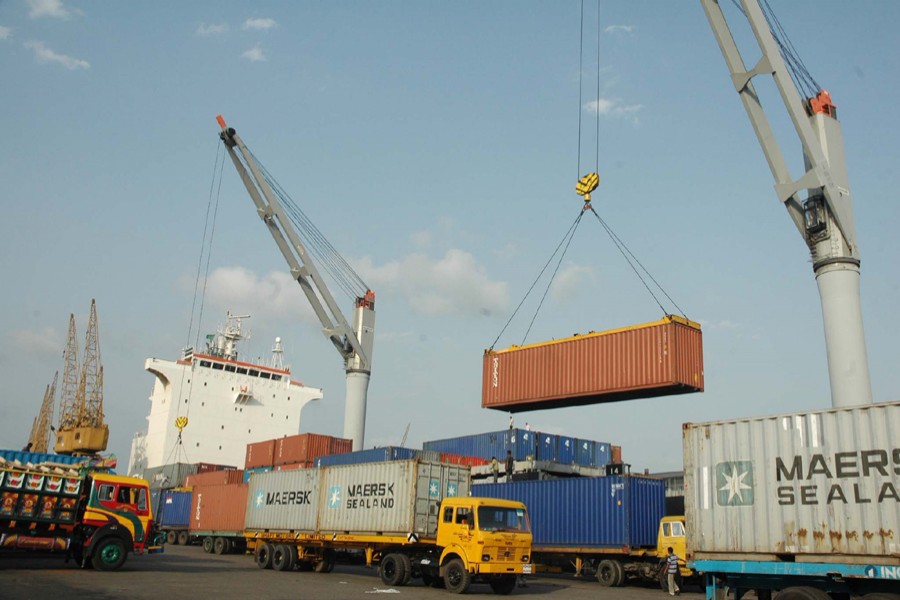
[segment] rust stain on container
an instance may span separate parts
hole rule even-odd
[[[593,332],[564,339],[495,351],[486,350],[483,360],[482,407],[510,412],[591,404],[703,391],[702,335],[699,324],[670,314],[660,321],[602,332]]]

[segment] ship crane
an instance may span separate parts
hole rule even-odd
[[[718,0],[701,0],[706,15],[775,180],[775,191],[809,249],[821,300],[833,407],[843,407],[872,403],[872,397],[860,301],[860,258],[849,188],[841,127],[836,117],[836,108],[827,92],[818,87],[793,52],[793,46],[774,36],[772,29],[781,30],[773,14],[764,12],[758,0],[741,0],[741,10],[748,20],[762,56],[750,70],[746,67]],[[771,75],[802,145],[806,172],[796,180],[791,176],[752,81],[754,77]],[[792,79],[792,73],[806,93],[805,100]],[[782,49],[788,57],[792,70],[788,70]],[[805,199],[801,199],[800,192],[806,189]]]
[[[345,417],[343,437],[353,439],[353,450],[362,450],[364,441],[367,394],[371,371],[375,314],[374,307],[375,295],[325,241],[336,262],[326,263],[326,267],[349,270],[349,274],[359,291],[356,295],[351,325],[340,310],[285,209],[268,176],[233,128],[228,127],[220,114],[217,119],[221,129],[220,136],[258,212],[288,264],[292,276],[299,284],[323,328],[323,333],[332,343],[343,359],[346,377]],[[322,244],[321,235],[316,230],[308,243]]]
[[[55,372],[52,384],[47,386],[39,412],[33,423],[33,427],[29,439],[29,447],[32,452],[41,453],[48,453],[50,434],[53,428],[52,423],[56,390],[58,377],[58,372]]]

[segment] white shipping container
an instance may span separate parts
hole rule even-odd
[[[687,545],[693,559],[724,559],[731,557],[778,560],[837,562],[843,561],[884,563],[885,559],[900,563],[900,446],[900,402],[774,416],[684,425],[683,435]]]
[[[470,468],[447,464],[410,460],[337,466],[322,468],[322,487],[323,499],[319,516],[319,530],[324,533],[406,534],[415,533],[423,537],[435,537],[440,503],[446,497],[468,495],[470,483]]]
[[[321,476],[319,469],[295,469],[297,470],[261,472],[251,474],[248,487],[245,527],[252,530],[307,531],[315,531],[317,524],[317,507],[320,501],[320,493],[319,484]]]

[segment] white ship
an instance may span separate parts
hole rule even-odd
[[[144,368],[156,377],[150,401],[147,433],[137,433],[133,440],[128,473],[140,475],[145,469],[175,463],[209,463],[244,468],[246,444],[299,433],[301,410],[307,403],[323,398],[323,389],[308,387],[292,379],[290,369],[284,365],[280,338],[276,338],[270,365],[238,361],[237,343],[246,337],[241,332],[242,320],[250,316],[234,316],[228,312],[226,325],[214,335],[208,335],[205,352],[199,353],[188,347],[180,360],[171,361],[148,357]],[[176,423],[187,417],[187,424],[180,430]]]

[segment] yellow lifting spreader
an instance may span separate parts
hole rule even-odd
[[[590,203],[591,195],[590,197],[591,192],[597,188],[599,183],[599,176],[597,172],[592,172],[581,178],[576,185],[576,193],[579,195],[584,197],[584,201],[586,205]]]

